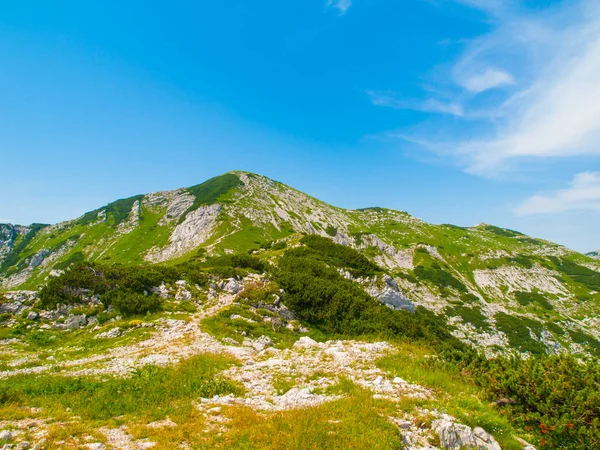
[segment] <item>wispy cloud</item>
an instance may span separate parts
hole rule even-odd
[[[485,67],[483,70],[465,75],[458,81],[462,87],[473,93],[478,93],[504,85],[516,83],[514,77],[509,73],[503,70],[492,67]]]
[[[544,195],[540,194],[532,196],[516,208],[515,212],[519,215],[547,214],[571,211],[600,211],[600,172],[584,172],[576,175],[568,188],[555,192]]]
[[[530,11],[519,0],[454,0],[469,7],[478,8],[487,14],[492,31],[468,42],[462,55],[445,69],[446,73],[437,78],[451,82],[437,82],[445,96],[436,96],[435,92],[423,92],[423,100],[407,102],[382,101],[380,97],[369,94],[373,103],[397,108],[402,107],[438,113],[445,112],[465,119],[462,128],[453,124],[453,129],[444,129],[432,115],[431,123],[425,123],[415,131],[400,134],[411,135],[411,142],[428,141],[428,148],[455,160],[469,172],[485,176],[494,176],[522,162],[600,154],[600,17],[600,3],[592,0],[567,2],[553,9]],[[436,140],[431,142],[429,129],[436,129]],[[448,91],[453,92],[453,101],[448,102]],[[495,95],[487,95],[493,89]]]
[[[457,116],[463,116],[464,112],[462,106],[457,103],[442,101],[431,98],[423,100],[406,99],[391,91],[367,91],[367,95],[369,96],[372,103],[377,106],[388,107],[396,109],[409,109],[434,113],[449,114]]]
[[[339,15],[344,15],[351,6],[352,4],[352,0],[328,0],[326,6],[329,8],[337,9],[339,13]]]

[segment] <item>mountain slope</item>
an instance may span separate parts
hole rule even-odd
[[[319,234],[341,244],[358,249],[387,272],[387,278],[357,280],[368,292],[385,302],[403,300],[405,305],[420,305],[449,317],[456,336],[494,352],[508,347],[527,352],[600,351],[598,317],[600,306],[600,262],[550,242],[532,238],[514,231],[483,224],[470,228],[429,224],[402,212],[379,208],[347,210],[331,206],[281,183],[248,172],[231,172],[190,188],[136,196],[116,201],[74,220],[54,225],[34,224],[27,227],[0,224],[0,277],[4,289],[36,288],[77,261],[131,265],[181,261],[205,253],[212,255],[253,252],[266,258],[275,257],[269,249],[272,242],[296,243],[300,234]]]

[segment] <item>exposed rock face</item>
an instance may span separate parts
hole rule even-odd
[[[160,262],[180,256],[192,250],[207,240],[210,236],[221,208],[219,204],[202,206],[187,215],[184,221],[174,229],[168,245],[162,248],[153,248],[146,257],[147,260],[154,262]]]
[[[415,313],[415,307],[413,303],[405,297],[403,293],[399,289],[395,281],[388,275],[383,276],[383,286],[380,286],[375,283],[366,289],[369,294],[377,299],[382,303],[394,309],[400,310],[400,309]]]
[[[598,250],[593,252],[587,253],[587,256],[589,256],[596,259],[600,259],[600,250]]]
[[[162,220],[162,223],[166,222],[179,220],[182,214],[188,210],[192,205],[195,199],[195,197],[185,190],[180,190],[182,191],[178,191],[169,204],[165,215]]]
[[[412,252],[402,251],[397,250],[396,248],[383,242],[378,236],[371,234],[369,235],[361,236],[361,248],[366,248],[372,246],[376,247],[384,254],[376,256],[376,262],[384,267],[395,268],[413,269],[413,257]]]
[[[33,256],[28,266],[32,269],[38,267],[50,253],[50,251],[46,249],[42,249]]]
[[[480,270],[475,270],[473,273],[476,283],[484,290],[497,297],[503,297],[506,287],[509,291],[523,291],[530,292],[534,290],[560,295],[564,295],[568,292],[562,284],[557,279],[558,274],[538,265],[528,269],[515,266],[503,266],[496,269]]]
[[[0,265],[8,254],[12,250],[13,244],[17,234],[15,228],[12,224],[0,224]]]
[[[441,444],[441,448],[451,450],[471,449],[484,450],[501,450],[501,448],[495,439],[483,429],[479,427],[472,429],[468,426],[456,423],[451,420],[450,416],[446,416],[432,422],[432,429],[438,434]]]
[[[134,230],[139,224],[141,211],[140,201],[136,200],[133,205],[127,220],[119,224],[118,231],[122,234],[127,234]]]
[[[85,326],[87,323],[86,315],[84,314],[82,315],[72,315],[67,318],[66,323],[66,327],[69,329],[78,329],[81,327]]]

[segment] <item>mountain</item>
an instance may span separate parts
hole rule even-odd
[[[600,430],[600,347],[598,319],[600,300],[600,261],[555,244],[484,223],[471,228],[429,224],[402,212],[375,207],[355,211],[336,208],[264,176],[233,171],[193,187],[121,199],[61,224],[0,225],[0,414],[3,418],[0,442],[6,448],[174,448],[439,449],[531,450],[536,448],[595,449]]]
[[[600,258],[600,250],[595,251],[591,252],[590,252],[586,254],[588,256],[593,258],[598,259]]]
[[[406,213],[378,207],[350,210],[334,207],[283,184],[260,175],[237,171],[216,177],[196,186],[121,199],[69,221],[54,225],[34,224],[27,226],[0,224],[0,279],[5,290],[36,289],[77,261],[129,265],[181,262],[199,255],[258,254],[274,242],[293,242],[303,234],[315,234],[330,238],[336,243],[359,250],[387,273],[385,281],[359,280],[365,289],[392,306],[403,306],[407,309],[421,306],[449,318],[457,337],[493,352],[505,348],[536,352],[580,352],[599,347],[600,261],[551,242],[530,237],[515,231],[484,224],[469,228],[429,224]]]

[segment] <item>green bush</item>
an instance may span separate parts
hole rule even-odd
[[[442,293],[446,293],[446,288],[451,287],[460,292],[467,293],[468,291],[466,285],[449,273],[444,270],[438,265],[429,268],[427,267],[417,266],[414,270],[415,275],[422,280],[426,280],[436,285],[441,289]]]
[[[541,323],[531,319],[524,317],[511,316],[499,311],[494,317],[496,321],[496,325],[498,330],[503,332],[507,335],[510,345],[514,348],[524,352],[529,352],[533,354],[545,354],[546,349],[542,343],[532,338],[530,331],[539,336],[543,328]]]
[[[309,235],[302,238],[301,242],[306,247],[290,250],[287,254],[300,256],[304,258],[324,262],[335,267],[349,269],[352,274],[356,276],[372,276],[382,272],[380,268],[355,249],[334,243],[332,240],[316,235]]]
[[[337,235],[337,228],[331,225],[329,225],[325,228],[325,232],[330,236],[332,236],[332,237]]]
[[[162,301],[157,295],[146,295],[133,292],[121,291],[110,291],[105,297],[108,303],[113,305],[120,313],[126,316],[144,314],[150,312],[155,312],[162,309]]]
[[[552,310],[553,306],[551,305],[546,297],[535,291],[533,292],[529,292],[515,291],[514,296],[517,301],[520,305],[525,306],[532,304],[538,304],[543,308],[547,310]]]
[[[600,273],[588,268],[575,263],[569,260],[551,256],[550,259],[556,266],[558,270],[562,272],[575,281],[581,283],[594,290],[600,290]]]
[[[543,448],[580,449],[596,449],[600,447],[600,366],[597,360],[593,359],[585,361],[570,355],[550,356],[541,355],[526,359],[516,358],[495,358],[489,360],[482,357],[469,365],[468,370],[476,383],[485,388],[490,399],[511,398],[515,404],[505,406],[511,417],[520,425],[536,433],[539,438],[539,446]]]

